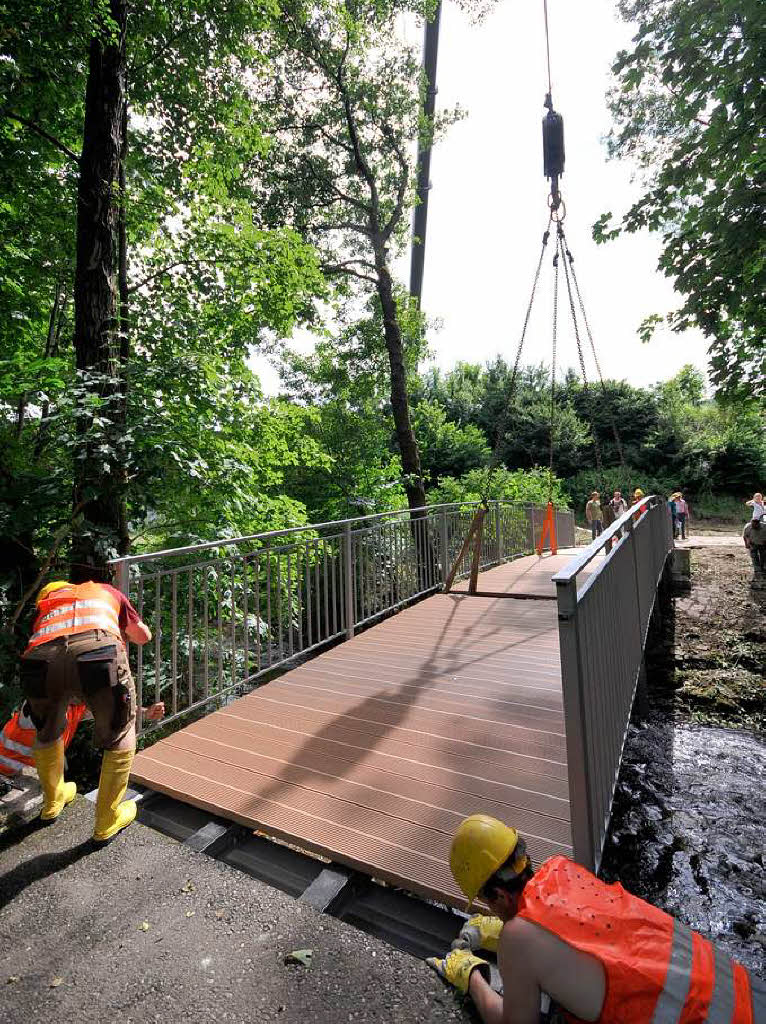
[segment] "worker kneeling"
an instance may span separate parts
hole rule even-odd
[[[75,783],[64,781],[64,740],[67,706],[72,698],[83,700],[94,717],[94,744],[104,749],[96,806],[94,840],[104,842],[135,820],[137,810],[135,801],[123,801],[136,746],[136,697],[124,641],[145,644],[152,636],[126,597],[111,586],[94,582],[74,583],[59,581],[44,586],[37,597],[37,613],[31,638],[21,660],[21,681],[38,734],[33,752],[43,794],[43,807],[40,817],[44,822],[53,822],[76,795]]]
[[[533,872],[523,841],[514,829],[487,815],[473,815],[462,822],[455,835],[450,854],[450,869],[470,904],[480,897],[496,916],[469,919],[452,949],[443,959],[432,958],[427,962],[445,979],[472,997],[486,1024],[538,1024],[541,992],[547,993],[572,1020],[617,1024],[754,1024],[766,1021],[766,988],[763,982],[684,924],[624,890],[619,883],[607,885],[584,868],[560,855],[549,859]],[[489,965],[472,951],[478,948],[496,949],[504,988],[503,998],[489,988]]]

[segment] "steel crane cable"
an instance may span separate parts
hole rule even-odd
[[[592,433],[598,474],[600,479],[603,480],[603,465],[598,437],[591,402],[591,395],[586,370],[583,349],[577,319],[573,293],[569,270],[570,266],[567,257],[569,253],[562,225],[559,223],[557,231],[557,247],[562,259],[574,332],[583,382],[584,395]]]
[[[500,453],[505,434],[508,416],[512,400],[515,392],[520,361],[540,276],[542,264],[549,239],[552,220],[550,215],[543,237],[541,249],[535,272],[530,296],[516,353],[511,375],[497,427],[496,439],[488,470],[482,501],[486,506],[493,476],[500,462]]]
[[[548,76],[548,95],[550,98],[552,94],[551,75],[550,50],[547,0],[543,0],[544,10],[545,35],[546,45],[547,64]]]
[[[566,252],[578,302],[600,383],[601,390],[604,397],[605,403],[617,449],[621,467],[627,476],[628,471],[621,439],[608,392],[606,388],[589,322],[581,295],[574,265],[574,259],[567,244]]]
[[[556,252],[553,258],[554,275],[553,296],[552,349],[551,383],[550,396],[549,429],[549,454],[548,477],[548,503],[552,501],[553,479],[554,445],[555,409],[555,383],[557,352],[558,302],[559,268],[559,256],[558,233],[560,229],[560,223],[557,230],[557,241]]]

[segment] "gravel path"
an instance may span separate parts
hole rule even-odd
[[[57,1021],[84,1024],[109,1020],[127,1024],[159,1021],[242,1022],[278,1021],[287,1024],[401,1021],[448,1022],[473,1019],[426,965],[239,872],[136,823],[104,850],[90,851],[93,806],[79,797],[55,826],[0,840],[0,979],[4,1019],[15,1024]],[[312,948],[312,966],[286,966],[283,957],[292,950]]]

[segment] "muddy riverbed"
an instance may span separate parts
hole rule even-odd
[[[601,874],[608,880],[620,879],[627,888],[687,922],[756,972],[766,975],[766,738],[766,593],[750,590],[750,560],[742,546],[691,550],[691,588],[688,593],[665,599],[647,656],[648,700],[630,727],[617,788],[612,825],[607,840]]]

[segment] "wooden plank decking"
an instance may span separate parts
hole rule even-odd
[[[447,856],[453,831],[463,816],[480,810],[512,822],[524,833],[534,860],[560,852],[572,854],[556,608],[554,601],[469,596],[439,594],[405,610],[136,755],[132,777],[154,789],[408,889],[459,906],[465,905],[448,871]],[[549,579],[559,559],[543,559]],[[482,575],[483,579],[507,569],[503,566]]]

